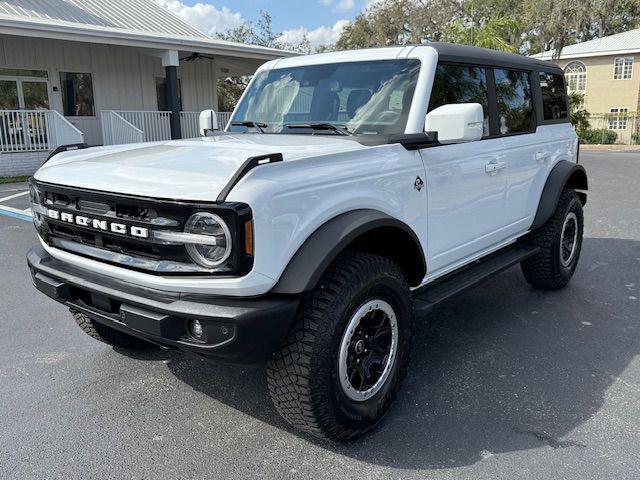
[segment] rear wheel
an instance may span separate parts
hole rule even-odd
[[[540,247],[540,252],[521,263],[521,268],[526,280],[534,287],[552,290],[564,287],[570,280],[577,266],[581,250],[583,231],[583,214],[582,205],[576,191],[564,188],[553,216],[540,228],[530,233],[524,241],[528,244]]]
[[[80,328],[88,335],[97,340],[112,346],[127,349],[136,350],[156,348],[154,344],[145,341],[114,329],[95,321],[86,315],[80,312],[72,312],[75,321]]]
[[[267,376],[270,395],[279,413],[290,423],[300,429],[317,436],[343,441],[351,440],[364,434],[376,425],[388,410],[400,387],[408,366],[413,317],[408,285],[403,272],[395,263],[383,257],[361,253],[347,253],[338,258],[324,275],[316,289],[305,296],[296,319],[282,345],[267,364]]]

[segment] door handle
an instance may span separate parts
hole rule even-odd
[[[535,154],[535,158],[537,162],[542,163],[546,162],[550,157],[550,156],[549,152],[544,152],[540,151],[542,152],[536,152]]]
[[[491,162],[485,165],[485,172],[491,174],[506,168],[506,162],[502,162],[492,161]]]

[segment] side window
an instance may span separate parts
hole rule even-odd
[[[90,73],[83,73],[61,72],[60,78],[64,116],[95,116],[95,111],[94,100],[93,95],[92,78]]]
[[[498,107],[499,131],[501,135],[525,132],[532,130],[533,108],[532,102],[531,87],[528,73],[523,71],[504,69],[494,69],[497,101]]]
[[[489,117],[486,69],[480,67],[440,64],[437,68],[428,109],[430,111],[445,104],[466,103],[479,103],[483,106],[485,118],[484,121],[484,136],[489,136]]]
[[[566,119],[568,115],[566,97],[566,91],[563,76],[558,74],[552,74],[544,72],[539,72],[539,78],[542,95],[543,109],[543,116],[544,120]]]

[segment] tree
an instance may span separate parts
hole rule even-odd
[[[524,21],[527,26],[527,39],[530,45],[529,53],[552,50],[554,59],[560,58],[563,48],[568,45],[637,28],[640,24],[640,0],[530,0],[524,3],[523,15]]]
[[[295,43],[285,42],[281,40],[282,35],[281,32],[274,32],[272,28],[272,16],[267,12],[261,9],[259,17],[255,24],[252,22],[247,22],[235,28],[226,31],[216,36],[221,39],[238,43],[249,44],[300,52],[301,53],[310,53],[310,46],[308,38],[305,34],[299,43]]]
[[[218,35],[220,39],[239,43],[256,45],[306,53],[311,51],[308,39],[305,34],[300,42],[295,44],[281,41],[281,33],[273,32],[271,15],[265,11],[261,11],[260,16],[256,23],[247,22],[233,29],[228,30]],[[217,84],[218,102],[219,111],[232,111],[249,83],[250,76],[238,76],[234,77],[219,78]]]
[[[590,124],[589,120],[590,114],[584,107],[584,94],[577,92],[570,92],[568,96],[570,121],[576,130],[585,130],[590,128]]]
[[[445,41],[470,45],[497,50],[511,52],[517,52],[522,42],[520,25],[516,20],[505,16],[492,16],[491,11],[483,11],[482,7],[478,10],[476,2],[470,1],[464,5],[464,16],[455,20],[445,28],[443,37]],[[488,2],[484,1],[480,3],[485,7]]]
[[[554,58],[559,58],[563,48],[570,44],[636,28],[640,25],[640,0],[403,0],[379,0],[373,2],[344,29],[334,49],[347,49],[423,43],[429,41],[445,40],[528,54],[554,50]]]
[[[441,40],[445,29],[456,17],[462,13],[461,7],[462,3],[458,0],[380,0],[373,3],[355,18],[353,22],[346,26],[335,46],[339,50],[359,48],[377,47],[391,45],[418,44],[428,40],[435,41]]]

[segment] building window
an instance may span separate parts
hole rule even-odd
[[[484,122],[484,136],[489,136],[489,124],[488,95],[486,73],[486,69],[481,67],[469,66],[463,66],[440,64],[437,68],[434,81],[428,110],[430,111],[445,104],[468,103],[480,103],[483,108],[485,117]]]
[[[564,70],[568,88],[570,92],[586,92],[586,78],[587,80],[586,66],[581,62],[576,61],[568,63]]]
[[[559,74],[553,74],[540,71],[539,75],[543,104],[543,117],[545,120],[566,119],[568,115],[567,109],[566,90],[563,76]]]
[[[61,72],[60,75],[63,109],[65,116],[95,116],[95,109],[92,82],[92,77],[90,73]]]
[[[499,131],[501,135],[527,132],[533,130],[533,109],[530,80],[528,72],[513,70],[499,69],[495,69],[494,74],[498,107],[499,121]]]
[[[615,59],[614,64],[614,80],[624,80],[632,78],[633,64],[633,57],[620,57]]]
[[[608,123],[609,121],[609,130],[626,130],[628,118],[627,114],[629,110],[626,108],[611,108]]]
[[[32,70],[24,69],[4,68],[0,68],[0,76],[10,76],[14,77],[16,76],[31,77],[35,77],[48,78],[48,72],[45,70]]]
[[[157,104],[159,111],[168,111],[169,109],[166,100],[166,79],[163,77],[155,77],[156,86]],[[182,111],[181,88],[181,81],[182,80],[178,79],[178,98],[179,110]]]

